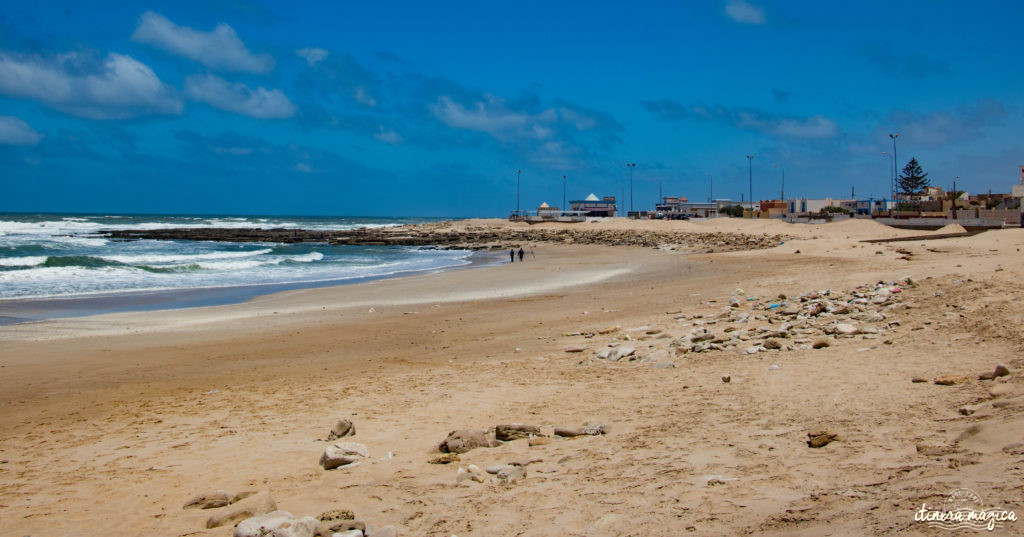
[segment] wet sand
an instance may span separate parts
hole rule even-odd
[[[279,507],[301,517],[346,508],[370,526],[396,525],[400,535],[654,535],[753,533],[779,535],[934,533],[912,517],[922,502],[939,505],[953,488],[971,487],[988,503],[1022,511],[1024,396],[1020,381],[1024,296],[1020,230],[991,231],[973,237],[877,244],[859,241],[915,234],[859,221],[813,226],[722,220],[711,222],[607,222],[609,228],[660,226],[790,235],[797,238],[770,250],[692,254],[667,249],[539,244],[527,262],[268,295],[240,304],[181,310],[117,313],[0,327],[0,521],[0,534],[231,535],[230,527],[204,528],[212,510],[182,510],[189,496],[212,489],[270,491]],[[746,297],[794,296],[823,289],[845,290],[911,275],[915,283],[886,314],[899,322],[878,339],[836,338],[828,348],[746,353],[738,349],[676,355],[673,368],[655,369],[650,362],[595,360],[595,351],[617,342],[655,353],[724,310],[739,287]],[[525,439],[470,451],[455,465],[426,464],[449,431],[514,422],[574,427],[591,420],[610,425],[611,433],[529,447]],[[324,471],[317,463],[334,420],[350,415],[372,458],[355,467]],[[483,467],[529,457],[541,458],[518,485],[456,482],[456,467],[473,463]],[[820,426],[837,433],[840,439],[818,450],[807,447],[807,432]],[[952,387],[910,381],[948,374],[970,377]],[[990,382],[976,379],[1001,362],[1012,374]],[[957,411],[966,404],[978,407],[968,416]],[[461,225],[510,225],[471,220]],[[738,308],[757,314],[745,299]]]

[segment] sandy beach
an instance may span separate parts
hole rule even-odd
[[[182,509],[190,497],[210,491],[267,491],[279,508],[301,518],[341,508],[372,529],[393,525],[399,535],[465,536],[518,535],[935,535],[936,531],[913,517],[922,504],[939,506],[954,489],[969,488],[992,505],[1024,515],[1023,269],[1020,260],[1024,229],[993,230],[967,237],[872,243],[863,241],[929,235],[858,220],[816,225],[722,218],[703,222],[626,221],[534,226],[491,220],[466,220],[445,226],[724,232],[791,237],[774,248],[710,253],[679,248],[533,243],[524,262],[277,293],[234,305],[76,317],[0,327],[0,535],[232,535],[232,523],[207,529],[210,516],[233,507]],[[451,464],[429,464],[448,432],[512,423],[536,425],[545,441],[515,440],[466,452]],[[355,423],[356,435],[342,439],[366,445],[370,457],[328,472],[318,464],[331,428],[342,417]],[[457,479],[458,469],[530,461],[521,480]],[[551,436],[552,427],[577,427],[589,422],[607,425],[607,434],[566,438]],[[808,432],[835,434],[823,447],[808,447]],[[599,354],[628,347],[635,351],[617,362]],[[1004,534],[1024,534],[1024,521],[997,529]],[[981,381],[1001,363],[1010,374]]]

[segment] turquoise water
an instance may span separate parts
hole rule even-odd
[[[96,236],[102,229],[151,229],[193,227],[242,228],[251,227],[338,230],[431,222],[442,219],[417,218],[279,217],[257,216],[76,215],[0,213],[0,299],[95,296],[134,291],[178,290],[278,284],[295,284],[366,279],[413,271],[435,270],[468,265],[471,252],[410,247],[370,246],[334,246],[318,244],[242,243],[191,241],[115,241]]]

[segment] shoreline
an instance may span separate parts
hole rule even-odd
[[[243,303],[263,296],[287,291],[351,285],[378,280],[407,277],[413,275],[476,268],[499,263],[499,257],[485,252],[472,251],[467,258],[467,263],[447,267],[402,271],[380,275],[338,279],[258,284],[243,284],[231,286],[128,290],[92,294],[0,299],[0,326],[5,326],[56,319],[118,313],[185,309],[227,305]]]

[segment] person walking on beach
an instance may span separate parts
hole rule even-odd
[[[524,251],[521,247],[518,252],[519,261],[522,262],[524,257]]]
[[[510,249],[510,262],[513,262],[514,264],[515,258],[515,249],[513,248],[514,249]]]

